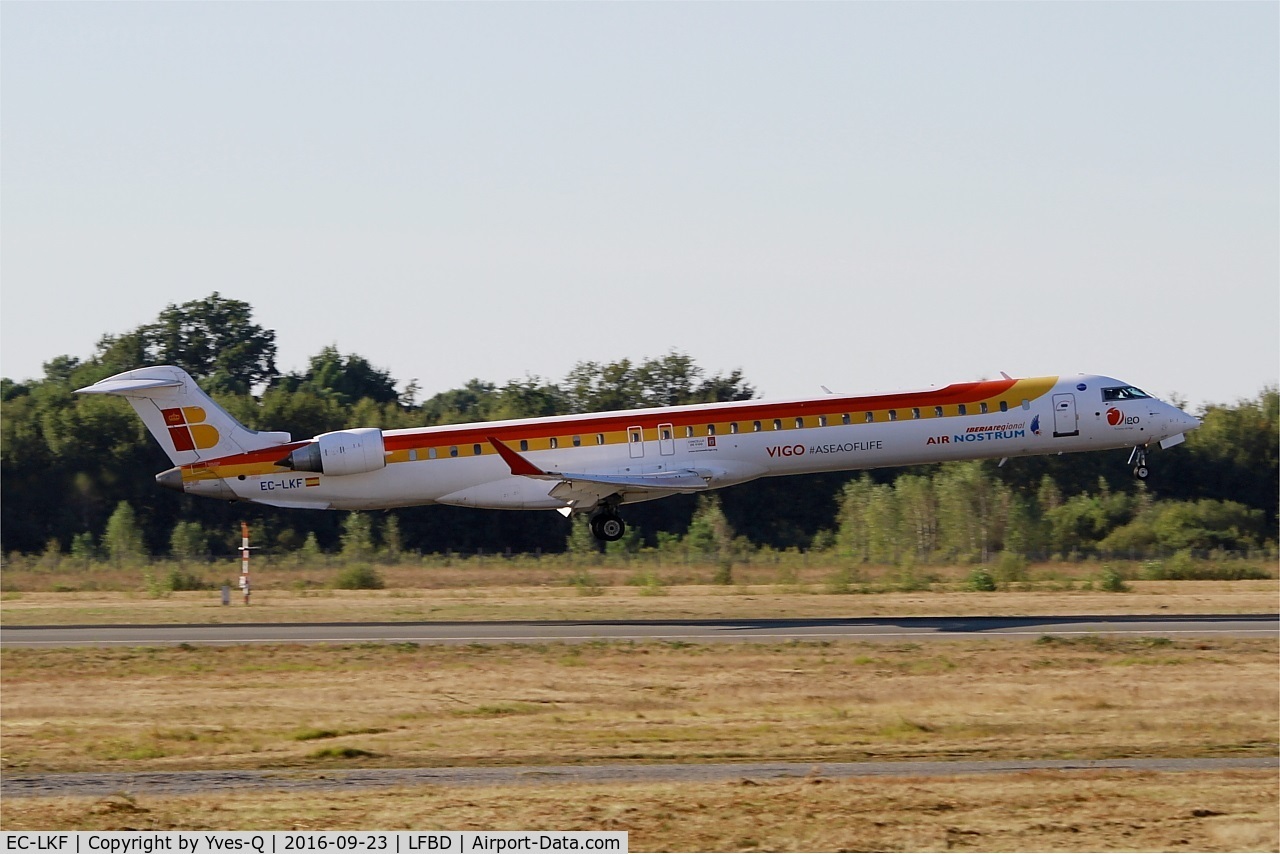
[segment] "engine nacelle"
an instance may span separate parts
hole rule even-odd
[[[336,476],[372,472],[386,466],[385,447],[381,430],[374,428],[358,428],[350,430],[338,431],[322,434],[309,444],[294,451],[279,463],[296,471],[316,472],[329,476]]]

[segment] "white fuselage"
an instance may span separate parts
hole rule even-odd
[[[233,475],[185,479],[186,492],[288,507],[342,509],[366,509],[437,503],[503,509],[575,509],[575,502],[556,484],[596,478],[656,478],[654,488],[619,488],[611,498],[621,505],[691,490],[662,488],[661,474],[696,473],[710,489],[763,477],[987,458],[1001,458],[1145,446],[1164,441],[1172,444],[1199,422],[1171,405],[1150,397],[1103,399],[1129,386],[1108,377],[1080,376],[966,384],[933,390],[858,397],[831,396],[775,403],[751,401],[390,431],[384,432],[386,465],[376,470],[337,476],[282,470],[277,466],[242,467]],[[488,439],[494,436],[546,475],[518,475]]]

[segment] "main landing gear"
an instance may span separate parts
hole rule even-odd
[[[589,525],[591,532],[595,538],[607,542],[612,542],[621,539],[626,529],[625,523],[613,508],[606,508],[597,513],[590,518]]]
[[[1133,475],[1137,480],[1145,481],[1149,475],[1149,469],[1147,463],[1147,445],[1135,446],[1130,458],[1130,463],[1134,466],[1133,471]]]

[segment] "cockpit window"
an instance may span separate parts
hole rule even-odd
[[[1116,401],[1148,398],[1149,396],[1144,392],[1134,387],[1114,387],[1102,389],[1103,401]]]

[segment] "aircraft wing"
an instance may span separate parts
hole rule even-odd
[[[508,464],[513,475],[560,482],[549,493],[572,504],[593,503],[615,493],[659,493],[663,494],[695,492],[708,489],[708,477],[693,469],[621,475],[583,472],[579,473],[548,471],[539,468],[495,437],[489,436],[488,440]]]

